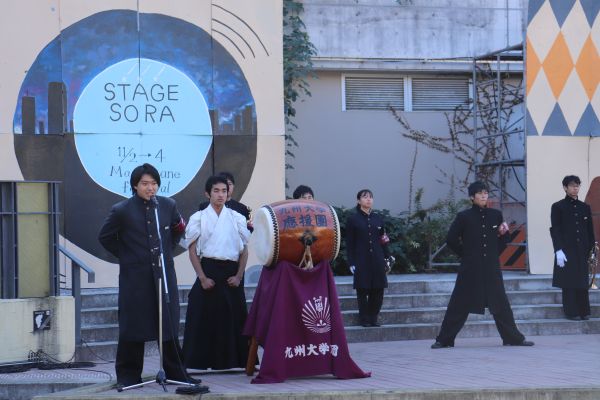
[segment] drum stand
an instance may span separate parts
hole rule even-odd
[[[163,283],[164,281],[165,301],[168,304],[170,300],[169,296],[162,244],[162,238],[160,232],[160,228],[158,214],[158,202],[155,200],[155,215],[157,231],[159,243],[159,255],[158,260],[161,271],[161,276],[158,277],[157,296],[158,300],[159,350],[159,370],[154,380],[148,380],[148,381],[132,385],[118,388],[118,392],[141,387],[155,382],[161,385],[164,391],[167,392],[166,384],[174,384],[195,387],[199,387],[198,385],[186,382],[183,382],[167,379],[163,366],[163,327],[162,320],[163,315],[162,304]],[[177,337],[173,331],[173,340],[176,340]]]

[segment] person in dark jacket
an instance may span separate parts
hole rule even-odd
[[[468,186],[468,193],[473,204],[471,208],[458,213],[447,234],[447,244],[461,259],[456,281],[439,334],[431,348],[436,349],[454,346],[455,338],[464,325],[470,313],[483,314],[487,306],[493,316],[504,345],[523,346],[531,346],[535,343],[526,340],[515,324],[514,317],[505,290],[499,263],[499,255],[509,241],[508,226],[499,210],[487,208],[488,192],[487,186],[483,182],[477,181]]]
[[[562,288],[562,296],[563,308],[566,318],[573,320],[587,320],[591,314],[588,287],[588,266],[587,262],[589,254],[595,243],[594,232],[590,206],[579,200],[578,195],[581,182],[578,176],[568,175],[562,181],[563,188],[566,194],[565,198],[553,204],[551,208],[551,226],[550,230],[555,256],[553,275],[553,286]]]
[[[167,379],[184,382],[196,381],[188,376],[181,362],[182,356],[178,338],[180,312],[177,282],[172,253],[177,243],[185,231],[185,223],[178,212],[175,201],[169,198],[156,196],[160,183],[160,174],[151,164],[143,164],[132,171],[130,181],[133,196],[114,205],[99,233],[99,240],[103,247],[119,260],[119,295],[118,299],[119,311],[119,335],[115,366],[118,385],[126,386],[141,383],[145,342],[159,339],[158,301],[157,296],[158,278],[163,276],[159,261],[160,249],[154,208],[158,207],[159,223],[169,295],[169,303],[163,296],[163,339],[164,369]]]
[[[353,286],[357,292],[360,324],[365,327],[374,326],[379,326],[378,317],[383,301],[384,290],[387,286],[386,265],[386,258],[390,256],[386,240],[383,216],[372,211],[373,201],[373,193],[367,189],[358,191],[356,211],[348,217],[346,224],[346,237],[347,257],[351,272],[355,275]]]

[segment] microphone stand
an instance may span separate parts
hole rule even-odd
[[[162,239],[160,231],[160,224],[158,212],[158,199],[154,196],[150,199],[154,205],[154,211],[157,235],[159,243],[159,253],[158,257],[159,267],[162,275],[158,277],[157,293],[158,303],[159,347],[159,370],[154,380],[150,380],[140,383],[124,387],[118,389],[119,392],[144,386],[155,382],[161,385],[166,393],[167,391],[166,384],[174,384],[188,386],[198,386],[195,384],[187,382],[183,382],[167,379],[164,369],[163,356],[163,326],[162,322],[163,318],[162,302],[163,294],[163,283],[164,281],[165,301],[168,305],[170,302],[164,258]],[[172,332],[173,340],[176,340],[175,332]]]

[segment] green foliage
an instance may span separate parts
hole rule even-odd
[[[445,199],[439,201],[429,208],[423,208],[422,203],[423,189],[418,189],[414,198],[415,213],[404,213],[397,215],[393,215],[387,210],[373,210],[384,216],[386,231],[390,239],[389,248],[396,261],[391,273],[410,273],[423,272],[429,268],[429,256],[444,243],[447,231],[457,212],[469,206],[468,200],[456,201],[452,195]],[[340,229],[342,237],[340,252],[333,266],[335,275],[349,275],[348,264],[346,257],[346,221],[349,214],[355,212],[355,208],[348,209],[335,207],[340,224]],[[456,262],[457,258],[446,248],[436,258],[436,262]],[[449,268],[436,268],[436,270],[447,271]]]
[[[296,127],[292,120],[296,113],[293,104],[303,95],[310,96],[309,85],[305,78],[311,75],[313,66],[311,57],[316,54],[316,49],[311,42],[304,23],[300,17],[304,9],[303,4],[295,0],[284,0],[283,5],[283,57],[284,79],[284,109],[286,125],[290,125]]]
[[[306,79],[309,75],[314,77],[311,57],[316,54],[316,49],[310,40],[301,16],[304,9],[302,3],[296,0],[283,0],[283,61],[284,83],[284,110],[286,129],[285,140],[286,144],[285,155],[288,160],[295,157],[293,148],[299,146],[291,133],[297,126],[292,119],[297,114],[293,104],[303,96],[311,96],[308,83]],[[286,160],[285,169],[293,169],[293,165]]]

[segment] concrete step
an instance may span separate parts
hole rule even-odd
[[[386,292],[384,296],[384,301],[382,309],[388,309],[434,307],[446,307],[450,298],[451,293],[433,293],[417,294],[413,293],[403,294],[389,294]],[[538,290],[528,291],[524,290],[514,291],[506,291],[511,305],[538,304],[562,304],[561,294],[560,290],[554,289],[548,290]],[[355,295],[339,296],[341,308],[343,310],[357,309],[357,304]],[[600,291],[590,291],[590,303],[600,303]]]
[[[367,328],[355,326],[347,327],[345,330],[348,342],[396,341],[401,340],[414,340],[431,338],[432,343],[437,335],[442,321],[436,324],[393,324]],[[592,318],[586,321],[573,321],[562,319],[520,320],[515,320],[519,329],[525,336],[544,335],[593,334],[600,333],[600,318]],[[471,316],[459,334],[457,338],[496,337],[500,340],[494,321],[473,320]]]
[[[384,324],[380,327],[347,326],[345,331],[348,342],[365,342],[431,339],[433,342],[439,331],[441,320],[437,323]],[[600,318],[592,318],[586,321],[572,321],[560,319],[547,319],[515,320],[520,330],[525,336],[539,336],[585,334],[600,334]],[[105,340],[107,341],[85,342],[77,356],[77,360],[95,360],[114,361],[116,353],[116,340]],[[496,337],[500,340],[495,324],[492,320],[481,320],[471,315],[457,338]],[[145,354],[149,356],[158,354],[157,342],[147,342],[145,348]],[[110,330],[115,334],[117,327],[103,327],[103,329]],[[179,336],[182,344],[183,337]]]
[[[83,346],[77,350],[76,357],[77,361],[99,361],[112,362],[116,359],[117,341],[115,340],[106,340],[108,341],[88,342],[83,341]],[[144,350],[145,356],[155,356],[159,354],[157,342],[146,342]],[[180,343],[182,343],[183,337],[180,338]]]
[[[431,293],[417,294],[413,293],[401,294],[391,294],[386,291],[382,310],[388,310],[417,308],[446,307],[450,297],[450,293]],[[530,290],[508,291],[507,294],[512,306],[529,304],[533,305],[546,304],[554,304],[558,305],[562,303],[560,290],[556,289],[550,289],[546,290]],[[84,307],[82,311],[82,325],[87,326],[97,324],[116,323],[118,308],[116,304],[104,306],[94,307]],[[347,295],[340,295],[339,298],[342,311],[349,311],[357,309],[356,297],[354,291]],[[600,291],[590,291],[590,301],[594,304],[600,304]],[[187,296],[179,300],[181,305],[180,312],[181,318],[185,317],[187,302]],[[252,302],[251,298],[247,297],[248,309]]]
[[[82,327],[81,336],[83,341],[90,343],[97,342],[112,341],[116,341],[118,338],[118,323],[114,323],[102,324],[93,325],[93,326]],[[179,326],[179,335],[183,337],[184,330],[185,324],[185,320],[181,318]]]
[[[455,274],[443,274],[443,278],[428,279],[426,275],[418,275],[419,280],[404,280],[406,276],[400,275],[393,276],[388,278],[388,287],[385,292],[391,294],[416,293],[451,293],[454,287],[456,276]],[[552,278],[545,275],[541,277],[524,275],[523,277],[509,276],[505,275],[504,284],[506,291],[529,290],[527,291],[552,289]],[[336,278],[336,288],[339,296],[355,294],[352,285],[352,281],[346,277],[342,277],[345,279]]]
[[[441,324],[447,307],[431,307],[429,308],[395,309],[384,310],[380,313],[379,320],[384,325],[404,324],[425,324],[430,323],[437,324]],[[538,305],[521,305],[513,306],[512,308],[515,319],[520,320],[533,320],[560,319],[564,317],[562,305],[558,304],[540,304]],[[342,311],[342,315],[345,327],[359,326],[359,318],[357,310]],[[493,316],[486,311],[485,315],[472,314],[468,317],[470,321],[493,321]],[[591,307],[592,315],[596,315],[600,316],[600,304],[596,304]]]
[[[442,320],[447,306],[438,307],[390,308],[383,308],[380,317],[381,321],[387,324],[412,323],[434,323]],[[554,319],[563,317],[562,304],[529,304],[513,305],[512,308],[516,319]],[[112,326],[118,323],[117,317],[118,311],[116,307],[106,307],[82,310],[82,331],[92,330],[105,325]],[[345,326],[359,325],[358,312],[356,309],[342,310],[342,315]],[[180,306],[180,319],[184,321],[188,304],[185,303]],[[596,304],[592,304],[592,315],[600,315],[600,303]],[[488,313],[482,316],[474,314],[472,318],[484,320],[491,320],[492,316]]]
[[[437,274],[433,275],[398,275],[389,277],[389,286],[386,290],[380,320],[385,326],[381,328],[364,328],[359,325],[355,291],[352,287],[352,277],[336,277],[336,284],[344,322],[349,340],[354,342],[369,341],[419,339],[431,339],[436,336],[448,303],[456,278],[456,274]],[[524,334],[547,335],[582,333],[600,333],[600,321],[596,318],[586,322],[563,320],[560,289],[551,288],[551,276],[530,276],[518,273],[507,273],[504,282],[515,317],[523,327]],[[85,344],[77,357],[83,360],[103,358],[114,360],[118,331],[117,288],[85,290],[82,296],[83,301],[82,320],[82,339]],[[491,314],[481,315],[471,315],[461,335],[468,337],[498,336]],[[180,310],[180,336],[183,336],[185,314],[190,286],[179,288]],[[591,291],[592,315],[596,317],[600,316],[600,291]],[[250,307],[257,285],[249,285],[245,288],[248,307]],[[155,354],[157,345],[148,343],[147,354]]]
[[[408,325],[431,324],[437,325],[441,324],[446,308],[441,306],[431,308],[397,309],[383,310],[380,315],[380,322],[385,325]],[[516,320],[536,320],[540,321],[551,320],[559,320],[563,318],[562,306],[554,304],[544,304],[540,305],[521,305],[512,307],[514,315]],[[82,339],[87,343],[112,341],[118,339],[118,323],[115,321],[111,323],[97,324],[82,327]],[[345,329],[359,326],[358,310],[350,310],[342,313]],[[488,313],[484,315],[471,314],[468,321],[493,321],[493,316]],[[600,304],[592,305],[592,315],[600,315]],[[180,320],[180,336],[183,336],[185,321],[183,316]]]
[[[435,293],[451,293],[455,283],[456,275],[452,274],[430,275],[421,274],[417,275],[394,275],[389,278],[389,283],[386,291],[387,295],[414,293],[418,294]],[[505,275],[504,283],[506,291],[519,291],[552,290],[551,278],[545,275],[541,277],[525,275]],[[117,288],[107,288],[105,289],[85,289],[82,293],[82,309],[112,306],[117,306],[118,292]],[[336,288],[339,296],[351,296],[355,294],[352,284],[351,277],[336,277]],[[180,286],[179,291],[180,302],[186,302],[191,286]],[[246,299],[252,299],[256,289],[256,285],[247,285],[245,289]]]

